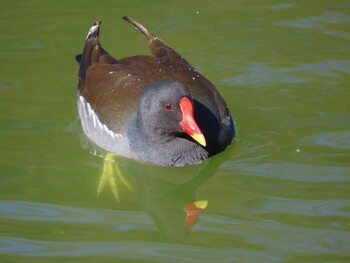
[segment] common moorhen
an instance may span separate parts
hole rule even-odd
[[[229,111],[225,102],[213,84],[203,76],[195,69],[178,53],[136,21],[128,17],[122,17],[149,38],[152,56],[139,55],[116,60],[103,49],[99,41],[99,29],[101,21],[97,20],[90,29],[86,38],[83,53],[75,57],[80,65],[78,87],[78,109],[84,132],[94,143],[108,151],[123,156],[152,163],[163,166],[181,166],[200,163],[212,155],[224,150],[231,142],[235,133],[234,125]]]

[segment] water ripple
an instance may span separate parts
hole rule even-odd
[[[326,59],[313,63],[302,63],[292,64],[289,66],[282,66],[277,63],[265,63],[251,62],[243,68],[248,72],[245,74],[235,75],[235,76],[222,79],[222,82],[227,85],[234,86],[263,86],[261,87],[277,85],[277,83],[305,83],[312,82],[320,76],[331,78],[335,78],[344,73],[350,74],[350,60],[337,60]],[[305,77],[305,73],[308,73],[309,77]]]
[[[325,30],[324,33],[325,34],[338,37],[343,38],[350,38],[350,33],[346,32],[339,31],[335,30]]]
[[[294,162],[272,161],[274,162],[262,163],[257,163],[252,165],[248,165],[242,166],[237,169],[233,168],[235,173],[251,176],[265,177],[277,179],[281,180],[285,180],[305,182],[315,182],[319,183],[324,182],[350,182],[349,171],[349,167],[343,167],[327,165],[311,164],[307,164]],[[331,174],[334,176],[329,176]]]
[[[306,137],[300,140],[298,144],[305,145],[310,145],[310,144],[314,145],[331,147],[333,148],[350,149],[350,131],[336,131],[332,132],[328,132],[320,133]]]
[[[299,18],[292,20],[285,20],[274,22],[274,24],[282,26],[287,26],[299,28],[312,29],[316,29],[323,28],[324,24],[322,23],[330,24],[345,23],[349,23],[350,21],[350,15],[345,14],[340,12],[326,12],[322,15],[318,16],[312,16],[308,18]]]
[[[4,237],[0,239],[0,254],[9,254],[14,252],[18,255],[35,257],[63,257],[72,256],[76,257],[97,256],[113,256],[119,259],[145,260],[155,262],[234,262],[256,262],[263,259],[268,262],[269,257],[263,254],[252,251],[232,248],[233,249],[213,248],[157,242],[144,241],[140,242],[136,241],[125,241],[89,242],[83,241],[69,242],[34,240],[8,237]]]
[[[266,197],[265,200],[258,210],[254,211],[260,212],[264,212],[279,211],[279,213],[286,213],[290,215],[296,215],[319,216],[326,216],[328,217],[333,216],[342,217],[350,219],[350,204],[348,204],[347,200],[342,199],[330,200],[329,199],[323,200],[292,199],[271,197]]]
[[[106,222],[109,218],[113,218],[113,222],[120,225],[120,229],[126,222],[128,225],[135,224],[148,228],[148,226],[152,226],[152,222],[144,212],[132,211],[122,211],[102,209],[84,208],[66,206],[33,202],[2,200],[0,204],[1,219],[5,219],[29,221],[63,222],[80,223],[93,223]]]
[[[313,228],[297,226],[294,226],[290,224],[285,224],[272,220],[261,220],[257,221],[253,220],[234,220],[221,216],[204,216],[201,220],[200,230],[206,232],[232,236],[246,240],[246,242],[257,245],[266,250],[278,251],[280,253],[290,250],[298,250],[299,252],[336,253],[348,251],[348,246],[350,239],[347,231],[343,231],[320,228]]]
[[[112,256],[119,259],[130,260],[146,260],[154,262],[273,262],[279,262],[288,251],[295,250],[305,253],[337,253],[346,251],[348,247],[349,237],[347,232],[329,229],[300,227],[289,223],[285,224],[271,220],[242,220],[224,216],[205,214],[195,228],[198,237],[212,235],[210,241],[215,243],[204,246],[171,243],[162,241],[132,240],[98,241],[90,239],[86,240],[82,237],[75,237],[79,240],[61,240],[57,241],[32,239],[7,236],[0,237],[0,254],[7,255],[38,257],[70,257]],[[136,225],[144,229],[153,224],[140,212],[116,211],[97,209],[85,209],[74,207],[19,201],[0,201],[1,219],[70,222],[90,222],[94,223],[109,219],[109,215],[114,215],[113,220],[118,229],[115,238],[118,238],[120,231],[134,230]],[[290,215],[296,214],[310,216],[337,216],[337,220],[349,217],[348,206],[341,200],[292,200],[280,198],[266,200],[265,204],[251,211],[255,214],[263,214],[269,211],[278,210]],[[338,229],[346,227],[343,222],[332,222]],[[228,240],[235,240],[240,242],[227,243]],[[217,242],[222,244],[217,248]],[[252,247],[258,248],[252,251]]]

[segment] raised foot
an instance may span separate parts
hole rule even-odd
[[[119,205],[120,199],[118,189],[118,184],[120,184],[120,182],[131,191],[133,191],[132,187],[124,177],[118,165],[115,161],[117,157],[117,155],[113,153],[109,153],[105,156],[104,160],[102,173],[99,182],[97,192],[97,197],[100,197],[99,196],[106,186],[107,182],[111,189],[114,196]]]

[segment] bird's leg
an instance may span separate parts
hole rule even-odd
[[[120,201],[118,189],[118,183],[119,181],[131,191],[133,190],[131,186],[128,182],[124,177],[117,163],[115,162],[117,155],[113,153],[109,153],[105,156],[104,160],[102,173],[99,182],[97,192],[97,196],[99,196],[106,185],[108,183],[117,202],[120,203]]]

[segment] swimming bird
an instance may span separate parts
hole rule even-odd
[[[84,132],[90,140],[102,148],[114,154],[162,166],[181,166],[201,163],[211,156],[224,150],[231,142],[235,134],[234,122],[226,103],[214,85],[194,68],[177,52],[135,20],[129,17],[122,17],[143,33],[149,40],[151,55],[137,55],[124,58],[113,58],[102,46],[99,39],[101,21],[97,19],[88,32],[85,42],[83,53],[75,57],[80,65],[78,77],[78,111]]]

